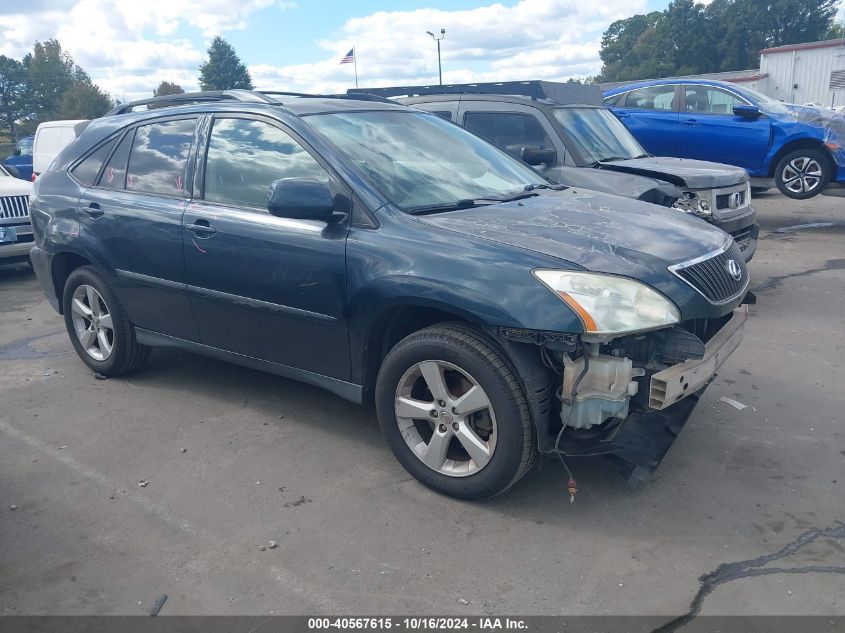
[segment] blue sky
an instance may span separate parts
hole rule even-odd
[[[99,86],[121,99],[149,96],[161,80],[175,81],[188,90],[197,88],[197,72],[211,38],[218,33],[232,43],[249,69],[257,88],[325,92],[343,91],[354,84],[353,67],[338,63],[354,42],[361,86],[428,83],[437,81],[436,45],[424,32],[446,28],[446,37],[442,44],[444,81],[448,83],[524,79],[560,80],[597,74],[602,66],[598,54],[601,34],[614,20],[668,6],[667,0],[392,0],[162,0],[1,0],[0,5],[0,54],[21,58],[35,41],[56,37]]]

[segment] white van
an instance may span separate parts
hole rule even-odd
[[[62,120],[40,123],[37,128],[33,145],[33,166],[32,181],[45,170],[61,151],[75,139],[87,126],[89,120]]]

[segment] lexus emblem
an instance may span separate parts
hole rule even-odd
[[[739,264],[735,260],[731,259],[726,262],[726,269],[727,271],[735,281],[739,281],[742,276],[742,270]]]
[[[731,195],[729,201],[730,208],[734,209],[739,208],[742,202],[742,195],[740,192],[736,192]]]

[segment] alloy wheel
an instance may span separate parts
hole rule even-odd
[[[818,161],[812,158],[799,156],[789,162],[783,169],[781,176],[785,188],[796,194],[802,194],[811,192],[819,186],[822,180],[823,175],[823,171],[822,167]]]
[[[464,477],[477,473],[489,463],[495,450],[497,438],[496,419],[490,399],[480,385],[470,374],[453,364],[443,361],[430,360],[417,363],[405,372],[398,384],[395,396],[395,416],[401,433],[406,443],[416,457],[432,470],[451,477]]]
[[[87,355],[98,361],[106,361],[111,355],[114,348],[114,334],[112,316],[108,306],[103,298],[94,287],[82,284],[74,290],[71,301],[71,313],[74,330],[81,346]]]

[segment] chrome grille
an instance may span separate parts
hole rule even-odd
[[[28,196],[9,196],[7,197],[0,197],[0,219],[10,219],[29,218],[28,200]]]
[[[750,279],[741,249],[732,239],[730,245],[716,254],[671,266],[670,270],[712,303],[719,305],[727,303],[741,296],[748,287]],[[740,273],[739,279],[735,279],[728,271],[728,267],[731,260],[735,262],[739,269]]]

